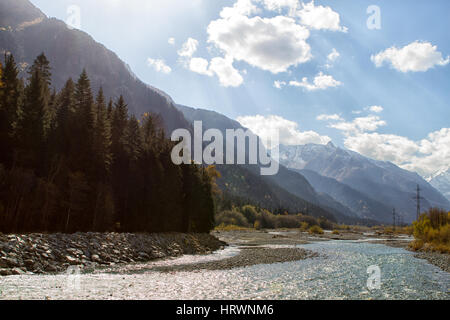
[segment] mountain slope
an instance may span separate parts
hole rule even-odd
[[[317,193],[305,178],[300,174],[287,169],[281,165],[278,174],[271,176],[260,176],[260,168],[258,165],[217,166],[221,170],[225,181],[230,177],[226,176],[232,172],[240,172],[244,178],[250,174],[253,179],[251,184],[241,183],[239,187],[234,186],[234,189],[229,186],[221,185],[223,191],[226,186],[237,195],[243,195],[251,199],[261,201],[261,193],[257,196],[260,186],[268,186],[271,192],[263,196],[266,200],[271,199],[277,204],[276,208],[283,207],[287,209],[292,208],[293,204],[297,206],[300,204],[303,211],[307,210],[314,215],[314,211],[327,211],[331,213],[340,221],[348,223],[362,222],[352,210],[325,194]],[[216,112],[202,109],[197,109],[181,105],[177,105],[187,119],[192,122],[196,120],[202,121],[204,130],[215,128],[223,132],[227,129],[245,129],[240,123]],[[254,188],[253,197],[249,197],[247,193]]]
[[[358,213],[359,218],[363,218],[379,220],[385,222],[391,222],[392,218],[391,214],[392,208],[382,203],[372,199],[365,194],[356,190],[345,184],[341,183],[335,179],[322,176],[315,171],[307,170],[298,170],[309,181],[316,191],[326,193],[344,205],[350,208],[354,212]]]
[[[331,143],[327,145],[317,145],[311,144],[300,146],[280,146],[280,162],[290,168],[299,170],[304,169],[311,170],[323,176],[332,178],[353,188],[367,195],[371,198],[392,207],[396,207],[397,211],[405,216],[405,221],[410,222],[415,219],[415,204],[413,198],[417,183],[421,187],[424,200],[422,209],[434,206],[445,208],[450,208],[450,202],[428,183],[416,173],[404,170],[391,163],[373,160],[354,152],[336,147]]]
[[[450,201],[450,168],[445,171],[439,173],[429,179],[429,183],[438,190]]]
[[[189,124],[175,107],[171,98],[159,90],[147,85],[138,79],[124,62],[120,60],[116,54],[109,50],[82,31],[69,29],[64,22],[56,19],[49,19],[38,9],[27,0],[0,0],[0,53],[11,52],[22,69],[22,75],[25,75],[26,69],[40,53],[44,52],[51,63],[52,71],[52,80],[57,90],[62,88],[66,80],[71,76],[75,81],[85,68],[91,80],[93,90],[97,91],[101,85],[104,90],[105,96],[115,98],[122,94],[127,102],[131,113],[139,116],[146,112],[160,114],[164,121],[165,129],[169,132],[178,128],[188,128]]]

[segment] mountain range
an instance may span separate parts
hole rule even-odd
[[[450,166],[447,170],[443,170],[437,173],[431,177],[426,180],[434,187],[438,190],[450,201]]]
[[[1,0],[0,5],[0,53],[12,53],[21,68],[21,75],[25,77],[27,68],[31,65],[36,57],[43,52],[51,63],[52,73],[52,82],[57,90],[61,89],[69,77],[76,80],[85,68],[89,76],[94,93],[102,86],[105,96],[116,98],[120,95],[123,95],[131,112],[138,116],[146,112],[158,114],[163,118],[165,129],[169,132],[177,128],[186,128],[190,126],[180,112],[176,109],[173,101],[166,93],[144,83],[135,76],[128,66],[113,52],[94,40],[91,36],[82,31],[69,28],[66,23],[54,18],[49,18],[37,8],[27,0]]]
[[[260,176],[258,165],[222,165],[217,167],[223,176],[218,182],[220,188],[232,196],[270,209],[304,213],[346,223],[391,223],[391,213],[393,206],[410,222],[415,216],[414,191],[417,184],[421,185],[424,208],[434,206],[449,208],[450,202],[432,186],[448,193],[448,174],[433,178],[429,183],[416,174],[399,168],[391,163],[372,160],[350,151],[330,145],[281,146],[280,171],[275,176]],[[204,129],[215,128],[220,130],[244,128],[238,122],[216,112],[177,105],[166,93],[139,80],[125,63],[113,52],[97,42],[85,32],[69,28],[63,21],[48,17],[27,0],[0,0],[0,52],[13,54],[21,69],[21,75],[25,76],[28,67],[39,54],[44,52],[51,63],[53,84],[57,90],[61,89],[68,78],[76,79],[85,68],[91,80],[92,89],[96,90],[102,87],[106,96],[116,98],[123,94],[131,113],[139,116],[148,112],[161,115],[167,134],[178,128],[192,129],[193,120],[202,120]]]
[[[384,205],[385,210],[396,208],[397,212],[403,215],[406,222],[412,222],[416,216],[416,206],[414,198],[417,185],[421,188],[422,204],[422,209],[433,207],[450,208],[450,202],[436,189],[416,173],[402,169],[392,163],[369,159],[355,152],[338,147],[332,144],[322,145],[310,144],[299,146],[280,146],[280,162],[290,169],[302,172],[310,176],[310,181],[315,188],[334,194],[337,200],[356,209],[354,205],[349,204],[355,200],[350,195],[356,190],[366,196],[365,200],[358,195],[356,199],[361,200],[360,205],[364,208],[370,203],[374,207],[364,214],[365,209],[359,212],[370,217],[374,214],[378,216],[383,208],[380,204]],[[311,173],[307,174],[304,170],[312,171],[324,177],[334,179],[333,183],[323,183],[323,179],[316,179]],[[343,193],[344,188],[351,187],[352,191]],[[368,198],[376,201],[367,202]],[[345,185],[340,187],[336,182]]]

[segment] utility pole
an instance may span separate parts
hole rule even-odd
[[[419,217],[421,213],[421,207],[420,200],[425,198],[420,196],[420,187],[417,183],[416,196],[415,195],[414,199],[416,202],[417,207],[416,220],[417,222],[419,219]]]
[[[393,212],[393,230],[395,233],[396,223],[396,211],[394,207]]]

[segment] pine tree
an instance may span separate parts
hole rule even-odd
[[[128,124],[128,109],[123,97],[121,95],[115,104],[111,129],[111,134],[112,140],[111,147],[113,162],[112,170],[113,168],[112,180],[116,206],[116,222],[123,226],[125,221],[125,216],[128,210],[128,198],[129,192],[128,183],[129,159],[127,155],[127,148],[126,131]]]
[[[73,144],[73,136],[74,132],[73,128],[75,121],[74,122],[75,98],[74,99],[75,91],[75,85],[71,78],[66,82],[64,87],[58,96],[57,101],[56,119],[55,138],[55,150],[57,153],[66,157],[68,156]]]
[[[46,98],[43,86],[43,83],[40,72],[36,70],[31,76],[29,83],[25,91],[25,101],[21,117],[18,128],[19,149],[19,163],[25,167],[37,169],[38,174],[41,174],[43,169],[40,155],[42,150],[44,149],[45,137],[46,102]]]
[[[142,152],[143,146],[142,136],[142,132],[138,121],[133,114],[130,118],[125,134],[126,138],[126,150],[129,157],[131,161],[136,162],[139,158]]]
[[[96,117],[94,107],[94,102],[89,79],[85,70],[83,70],[76,85],[74,97],[75,103],[75,126],[76,128],[74,133],[76,138],[74,148],[74,153],[70,155],[76,160],[75,166],[80,170],[84,172],[89,176],[92,176],[94,168],[91,160],[93,152],[94,142],[94,133]]]
[[[107,115],[107,111],[105,103],[105,100],[102,87],[100,88],[96,100],[96,120],[94,139],[94,156],[96,164],[96,171],[97,175],[100,179],[105,180],[110,169],[112,163],[111,146],[111,127],[110,122]]]
[[[0,145],[0,150],[2,150],[0,157],[0,163],[5,164],[7,168],[12,165],[15,141],[14,138],[17,125],[21,92],[20,82],[18,78],[18,71],[13,55],[5,55],[5,64],[4,68],[0,66]]]

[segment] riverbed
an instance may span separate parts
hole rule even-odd
[[[0,299],[7,299],[441,299],[448,300],[450,296],[450,274],[422,259],[415,258],[413,253],[402,248],[397,248],[367,241],[349,240],[339,240],[321,241],[317,240],[306,243],[281,243],[269,245],[253,244],[259,248],[269,248],[275,250],[279,248],[301,249],[316,254],[305,259],[280,263],[260,264],[228,269],[205,268],[201,266],[236,257],[242,250],[237,244],[208,256],[185,256],[174,259],[107,269],[85,274],[74,273],[54,275],[17,275],[0,278]],[[380,270],[378,286],[373,286],[374,267]]]

